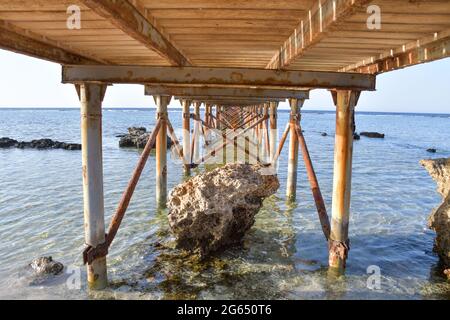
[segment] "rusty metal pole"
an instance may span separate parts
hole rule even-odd
[[[331,232],[329,242],[329,262],[330,270],[340,274],[345,270],[346,260],[348,255],[349,247],[348,233],[351,184],[354,122],[354,111],[359,95],[359,91],[341,90],[333,92],[336,108],[336,129],[335,140],[334,163],[333,184],[332,207]]]
[[[169,117],[168,116],[167,107],[171,100],[171,96],[154,96],[155,101],[157,108],[157,119],[162,120],[160,129],[157,136],[156,143],[156,196],[157,206],[161,208],[166,207],[167,193],[167,124],[165,120]]]
[[[270,162],[272,162],[275,156],[276,151],[277,135],[278,137],[277,126],[277,103],[275,102],[270,102],[269,115],[270,135]]]
[[[201,129],[200,127],[201,125],[199,121],[195,120],[194,125],[194,134],[195,136],[193,150],[193,155],[194,163],[197,163],[199,159],[200,155],[200,133]],[[199,102],[194,102],[194,113],[196,117],[200,118],[200,109],[201,103]]]
[[[84,83],[78,86],[78,90],[81,103],[81,129],[82,151],[83,193],[84,205],[84,215],[85,243],[89,246],[95,248],[105,242],[104,202],[103,185],[102,139],[102,112],[101,108],[104,95],[106,91],[106,86],[102,84],[92,83]],[[89,289],[104,289],[107,285],[107,275],[106,256],[96,259],[87,265],[87,276]]]
[[[268,125],[268,119],[263,122],[263,129],[264,143],[263,148],[264,146],[263,158],[264,160],[269,162],[270,164],[270,151],[271,147],[269,138]],[[270,118],[268,116],[269,103],[265,103],[264,105],[263,114],[266,118]]]
[[[183,121],[182,125],[183,127],[183,153],[185,173],[188,174],[190,173],[191,164],[190,157],[190,108],[191,102],[185,99],[181,101],[182,105]]]
[[[298,164],[298,151],[299,149],[298,138],[296,134],[296,129],[295,127],[299,120],[299,114],[300,110],[303,105],[304,100],[298,99],[289,99],[291,111],[290,116],[290,121],[289,125],[290,131],[290,139],[289,152],[288,163],[287,184],[286,197],[288,201],[295,201],[296,197],[297,176]]]
[[[211,126],[211,116],[210,118],[211,110],[211,105],[209,104],[205,104],[205,114],[204,116],[205,122],[210,128]],[[210,141],[210,130],[207,128],[205,128],[205,144],[208,144]]]
[[[228,147],[226,137],[227,131],[227,127],[225,126],[221,126],[222,134],[222,138],[224,146],[222,150],[223,164],[226,164],[227,162],[227,149]],[[225,107],[223,106],[220,107],[221,111],[221,120],[222,118],[222,116],[225,112]],[[224,120],[226,118],[224,117],[223,117]]]

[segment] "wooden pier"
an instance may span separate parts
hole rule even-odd
[[[295,201],[300,148],[321,224],[329,249],[329,262],[331,270],[343,271],[350,246],[348,236],[350,209],[353,134],[355,129],[354,112],[361,92],[375,90],[376,75],[421,63],[449,57],[450,51],[450,0],[411,1],[405,0],[282,0],[278,1],[172,0],[12,0],[0,2],[0,48],[62,64],[62,82],[75,85],[81,102],[82,162],[86,250],[83,256],[88,269],[89,286],[98,290],[107,287],[106,256],[124,215],[151,149],[156,144],[156,194],[158,205],[165,206],[167,190],[167,134],[171,139],[187,173],[200,164],[214,160],[259,163],[273,170],[289,136],[286,200]],[[153,96],[157,107],[157,123],[107,230],[104,219],[102,152],[102,102],[108,86],[117,83],[145,85],[145,94]],[[301,127],[301,109],[312,89],[329,89],[336,106],[336,127],[331,220],[328,216]],[[178,98],[183,108],[183,127],[182,144],[176,137],[167,112],[168,104]],[[278,143],[277,106],[287,99],[291,107],[290,119]],[[201,140],[206,146],[202,153]],[[200,111],[205,108],[203,120]]]

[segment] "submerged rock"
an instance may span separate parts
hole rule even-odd
[[[443,158],[439,159],[421,160],[420,163],[425,168],[436,182],[438,186],[437,191],[443,196],[443,202],[434,210],[429,218],[429,227],[436,232],[435,246],[435,250],[438,254],[444,264],[445,268],[450,268],[450,158]],[[450,273],[447,272],[447,276],[450,276]]]
[[[371,138],[384,138],[385,136],[384,134],[376,132],[360,132],[360,136],[363,136]]]
[[[329,135],[325,132],[322,132],[321,135],[322,136],[326,136]]]
[[[264,198],[274,194],[279,187],[278,178],[274,175],[265,175],[261,173],[262,167],[242,164],[228,164],[214,170],[196,176],[174,188],[170,193],[168,201],[169,215],[169,224],[176,238],[178,247],[199,253],[202,256],[241,242],[242,238],[255,222],[254,218],[262,206]]]
[[[29,141],[22,141],[20,142],[16,140],[6,137],[2,137],[4,138],[0,138],[0,148],[5,148],[14,147],[22,149],[29,148],[34,148],[42,150],[45,149],[55,149],[76,150],[81,150],[81,144],[69,143],[56,141],[49,139],[40,139]]]
[[[142,127],[129,127],[128,130],[128,134],[120,135],[119,147],[127,147],[144,148],[152,132],[147,132],[146,128]],[[167,146],[169,149],[172,145],[171,138],[167,137]]]
[[[431,153],[435,153],[438,151],[434,148],[430,148],[426,150],[427,152]]]
[[[353,135],[353,139],[356,140],[360,140],[360,135],[359,134],[355,132]]]
[[[40,257],[35,259],[29,264],[32,269],[37,276],[52,275],[56,275],[60,274],[63,270],[64,267],[62,263],[54,261],[53,260],[51,256],[47,257]]]

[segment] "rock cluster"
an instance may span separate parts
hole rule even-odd
[[[7,148],[14,147],[22,149],[27,148],[34,148],[42,150],[45,149],[55,149],[76,150],[81,150],[81,144],[69,143],[56,141],[49,139],[40,139],[29,141],[22,141],[20,142],[16,140],[6,137],[2,137],[4,138],[0,138],[0,148]]]
[[[128,134],[120,135],[119,146],[122,147],[127,147],[144,148],[152,132],[147,132],[146,128],[142,127],[129,127],[128,130]],[[172,141],[168,136],[167,141],[167,146],[169,149],[172,145]]]
[[[445,273],[450,279],[450,158],[442,158],[440,159],[422,160],[420,163],[422,164],[436,182],[438,186],[438,191],[443,198],[443,202],[434,210],[429,218],[429,227],[436,232],[435,246],[435,250],[438,254],[446,268],[449,268]]]
[[[263,169],[259,166],[240,164],[228,164],[224,166],[196,176],[174,188],[170,193],[168,201],[169,215],[169,224],[176,238],[178,247],[199,253],[202,257],[210,253],[241,242],[242,238],[255,222],[254,218],[262,206],[264,198],[274,194],[279,187],[278,178],[274,175],[265,175]]]

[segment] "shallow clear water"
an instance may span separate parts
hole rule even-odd
[[[427,216],[441,202],[435,184],[418,162],[422,158],[450,156],[450,115],[361,114],[356,115],[357,131],[378,131],[386,134],[385,140],[362,138],[354,144],[354,162],[350,230],[351,248],[346,276],[337,280],[327,276],[327,245],[322,235],[304,168],[301,164],[298,180],[298,202],[294,205],[285,204],[284,196],[286,180],[287,149],[281,158],[279,175],[281,186],[277,195],[267,199],[243,245],[229,250],[204,262],[200,262],[174,249],[165,212],[157,210],[155,203],[154,171],[155,159],[150,157],[120,230],[112,246],[108,260],[109,276],[113,288],[101,293],[89,293],[85,286],[85,270],[81,262],[81,253],[84,247],[83,230],[81,168],[81,152],[60,150],[41,151],[12,149],[0,151],[0,298],[43,298],[66,299],[100,298],[149,299],[171,298],[226,299],[256,298],[297,299],[379,299],[450,299],[450,286],[439,274],[438,259],[432,250],[434,234],[427,229]],[[128,126],[154,126],[155,110],[104,110],[103,122],[105,202],[107,225],[140,154],[136,150],[119,149],[116,135],[125,132]],[[70,142],[80,142],[79,110],[0,110],[0,136],[28,140],[45,137]],[[331,208],[334,114],[322,112],[304,112],[302,124],[327,207]],[[69,267],[69,272],[41,283],[33,283],[25,267],[32,259],[43,255],[51,255]],[[182,167],[172,159],[168,160],[168,184],[170,189],[184,179]],[[368,266],[379,266],[381,274],[381,289],[368,289]],[[181,110],[170,110],[170,117],[175,128],[181,127]],[[279,128],[284,128],[289,114],[282,111],[279,115]],[[81,288],[77,287],[77,269],[81,272]],[[439,151],[434,155],[426,152],[431,146]],[[320,132],[328,132],[328,137],[321,136]]]

